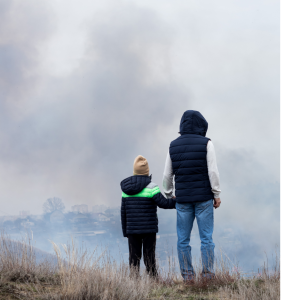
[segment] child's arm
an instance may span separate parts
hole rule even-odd
[[[126,199],[122,198],[121,211],[121,220],[122,226],[123,236],[126,237],[127,237],[126,230],[126,215],[125,200]]]
[[[155,202],[158,207],[166,209],[171,209],[175,208],[175,203],[176,203],[173,198],[169,199],[164,197],[160,191],[159,187],[155,184],[155,186],[152,190],[152,198],[154,202]]]
[[[166,198],[159,192],[158,194],[154,195],[152,199],[154,200],[158,207],[165,209],[173,209],[175,208],[175,204],[176,202],[172,198],[170,199]]]

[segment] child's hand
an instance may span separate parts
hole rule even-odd
[[[172,199],[175,199],[176,197],[177,196],[172,196]]]

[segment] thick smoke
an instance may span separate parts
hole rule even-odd
[[[9,120],[10,129],[6,127],[3,139],[6,145],[0,156],[5,157],[4,164],[9,164],[12,171],[8,184],[12,185],[13,178],[18,178],[16,184],[26,183],[31,193],[30,203],[38,204],[48,197],[55,194],[61,197],[68,203],[81,202],[90,204],[103,203],[118,204],[120,196],[119,183],[122,178],[131,174],[132,160],[144,149],[156,143],[156,130],[169,124],[177,110],[182,110],[184,101],[189,98],[179,85],[173,80],[166,60],[170,44],[169,29],[162,30],[161,22],[153,12],[126,6],[122,12],[114,11],[113,17],[117,19],[113,24],[110,19],[94,23],[90,30],[88,50],[80,65],[71,75],[64,79],[48,78],[46,83],[42,85],[40,94],[36,93],[31,97],[37,99],[33,109],[20,120]],[[35,69],[37,62],[26,52],[20,59],[22,63],[29,64],[26,70]],[[28,201],[28,195],[8,195],[14,201]],[[35,80],[26,78],[21,82],[25,87],[35,84]],[[9,90],[22,89],[18,83],[9,82]],[[15,60],[7,65],[11,69],[19,65]],[[27,42],[23,41],[22,45],[27,49]],[[16,51],[20,51],[21,46],[16,45]],[[27,100],[27,108],[32,101]],[[12,117],[10,113],[6,111],[7,116]],[[33,40],[30,44],[38,44]]]
[[[272,248],[279,240],[279,37],[277,8],[268,1],[252,1],[247,7],[230,0],[225,6],[191,1],[169,7],[166,2],[159,11],[151,1],[145,5],[115,1],[104,9],[95,10],[95,14],[84,26],[86,34],[84,55],[78,60],[77,67],[64,76],[56,76],[44,68],[46,53],[56,29],[57,15],[43,2],[31,1],[1,0],[0,5],[0,148],[1,214],[18,214],[18,210],[29,210],[34,214],[41,213],[44,200],[55,196],[61,198],[69,210],[71,205],[84,203],[90,205],[103,204],[114,206],[120,203],[120,181],[132,173],[133,160],[139,153],[147,157],[154,181],[160,185],[166,155],[170,141],[177,137],[180,118],[185,109],[199,109],[209,122],[208,135],[215,145],[221,178],[222,206],[215,213],[215,241],[225,242],[221,239],[230,232],[242,242],[235,250],[238,256],[257,255]],[[172,226],[175,233],[175,211],[169,212],[160,212],[160,226]]]

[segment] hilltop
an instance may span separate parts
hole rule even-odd
[[[280,278],[279,261],[271,271],[265,266],[258,274],[247,277],[241,275],[238,268],[231,268],[228,261],[224,260],[216,262],[216,279],[211,281],[204,281],[199,274],[200,267],[196,270],[198,275],[196,281],[191,284],[184,284],[179,275],[174,270],[174,266],[172,260],[168,270],[159,269],[159,278],[154,280],[141,271],[141,276],[131,275],[127,263],[118,263],[111,258],[107,251],[99,255],[86,249],[77,249],[74,244],[59,246],[53,243],[53,248],[56,253],[55,257],[33,247],[30,240],[19,242],[12,241],[9,237],[2,234],[0,240],[0,299],[51,299],[78,300],[83,299],[87,300],[102,299],[112,300],[173,299],[188,299],[192,300],[217,299],[256,299],[273,300],[280,299]]]

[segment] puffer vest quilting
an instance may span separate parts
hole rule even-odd
[[[200,202],[209,200],[214,198],[211,188],[208,173],[207,161],[206,157],[207,153],[207,144],[210,139],[198,134],[183,134],[175,140],[171,142],[169,150],[172,163],[173,172],[175,176],[176,202],[182,203],[189,202]]]

